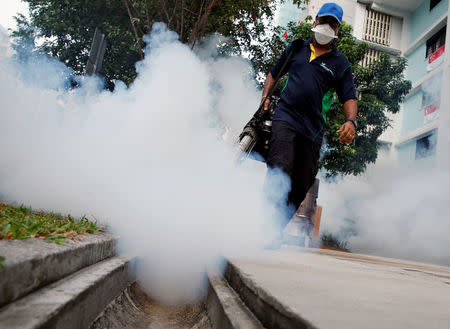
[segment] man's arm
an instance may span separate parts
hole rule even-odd
[[[269,72],[266,78],[263,89],[262,98],[261,102],[265,102],[264,106],[264,110],[267,110],[270,103],[270,99],[267,98],[267,96],[269,92],[274,84],[275,81],[271,73]]]
[[[261,102],[265,101],[263,109],[267,110],[270,103],[270,99],[266,99],[269,92],[273,86],[275,82],[275,77],[277,77],[281,74],[282,75],[286,74],[289,68],[285,64],[288,58],[288,54],[292,51],[293,44],[289,44],[285,50],[284,50],[279,58],[268,74],[265,81],[263,91],[262,98]]]
[[[356,128],[354,124],[350,121],[346,121],[340,128],[336,133],[340,133],[339,139],[341,143],[345,143],[348,144],[352,142],[355,136]],[[345,102],[343,106],[344,112],[346,119],[356,119],[357,113],[357,99],[350,99]]]

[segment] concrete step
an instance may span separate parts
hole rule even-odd
[[[317,329],[314,325],[291,310],[289,306],[281,304],[278,300],[266,292],[263,286],[258,285],[258,283],[240,270],[238,266],[229,260],[225,273],[225,277],[230,286],[238,295],[256,317],[266,328],[305,329]]]
[[[434,329],[450,328],[450,267],[333,251],[317,250],[295,247],[283,247],[276,251],[264,251],[252,260],[229,260],[224,277],[250,310],[266,328],[290,329],[295,328],[350,329],[406,328],[411,329],[421,328]]]
[[[60,245],[45,242],[38,239],[33,239],[6,241],[0,241],[0,255],[6,258],[3,265],[7,268],[0,271],[0,307],[30,293],[43,286],[61,279],[68,275],[85,267],[96,263],[115,255],[116,243],[117,238],[111,235],[103,233],[96,234],[88,234],[82,237],[82,241],[76,241],[68,240]]]
[[[130,266],[130,260],[123,257],[113,257],[82,269],[60,280],[38,290],[0,309],[0,329],[75,329],[88,328],[109,303],[122,293],[129,283],[128,267]]]
[[[210,284],[206,301],[207,312],[212,325],[214,329],[263,329],[262,325],[242,301],[239,296],[230,286],[223,277],[216,274],[209,274],[209,281]]]

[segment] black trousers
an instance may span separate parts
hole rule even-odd
[[[282,121],[273,121],[272,130],[272,134],[269,146],[269,151],[267,160],[268,172],[265,184],[265,193],[269,200],[278,210],[278,224],[282,226],[286,225],[297,209],[305,197],[308,190],[313,184],[318,171],[318,162],[321,146],[298,133],[289,123]],[[280,179],[280,172],[284,173],[284,178]]]

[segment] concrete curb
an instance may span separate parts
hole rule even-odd
[[[88,328],[98,315],[105,309],[108,304],[123,292],[129,282],[128,268],[129,260],[122,257],[113,257],[83,269],[61,280],[39,290],[23,298],[0,309],[0,329],[7,329],[73,329]]]
[[[60,245],[49,243],[36,239],[32,239],[8,241],[0,241],[0,255],[5,257],[4,265],[7,270],[0,270],[0,307],[30,293],[43,286],[56,281],[87,266],[94,264],[115,255],[116,243],[117,238],[111,235],[103,233],[84,235],[82,241],[73,241],[69,240]]]
[[[240,297],[241,299],[266,328],[271,328],[290,329],[294,328],[301,329],[318,329],[306,320],[300,317],[286,306],[281,304],[273,297],[267,294],[262,288],[258,286],[249,278],[245,277],[233,263],[228,260],[225,276],[229,284]]]
[[[262,325],[244,304],[236,293],[227,283],[224,278],[217,276],[209,275],[209,280],[210,284],[206,301],[207,312],[214,329],[263,329]]]

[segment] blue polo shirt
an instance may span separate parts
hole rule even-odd
[[[280,100],[274,114],[273,120],[285,121],[289,123],[301,134],[315,143],[321,144],[324,136],[326,119],[326,115],[333,101],[335,92],[342,104],[351,99],[356,99],[356,94],[351,66],[347,58],[334,47],[331,51],[315,58],[310,63],[311,52],[310,45],[313,40],[309,40],[295,50],[290,60],[282,74],[289,73],[288,80],[281,94]],[[275,79],[287,58],[289,51],[293,48],[290,43],[270,72]]]

